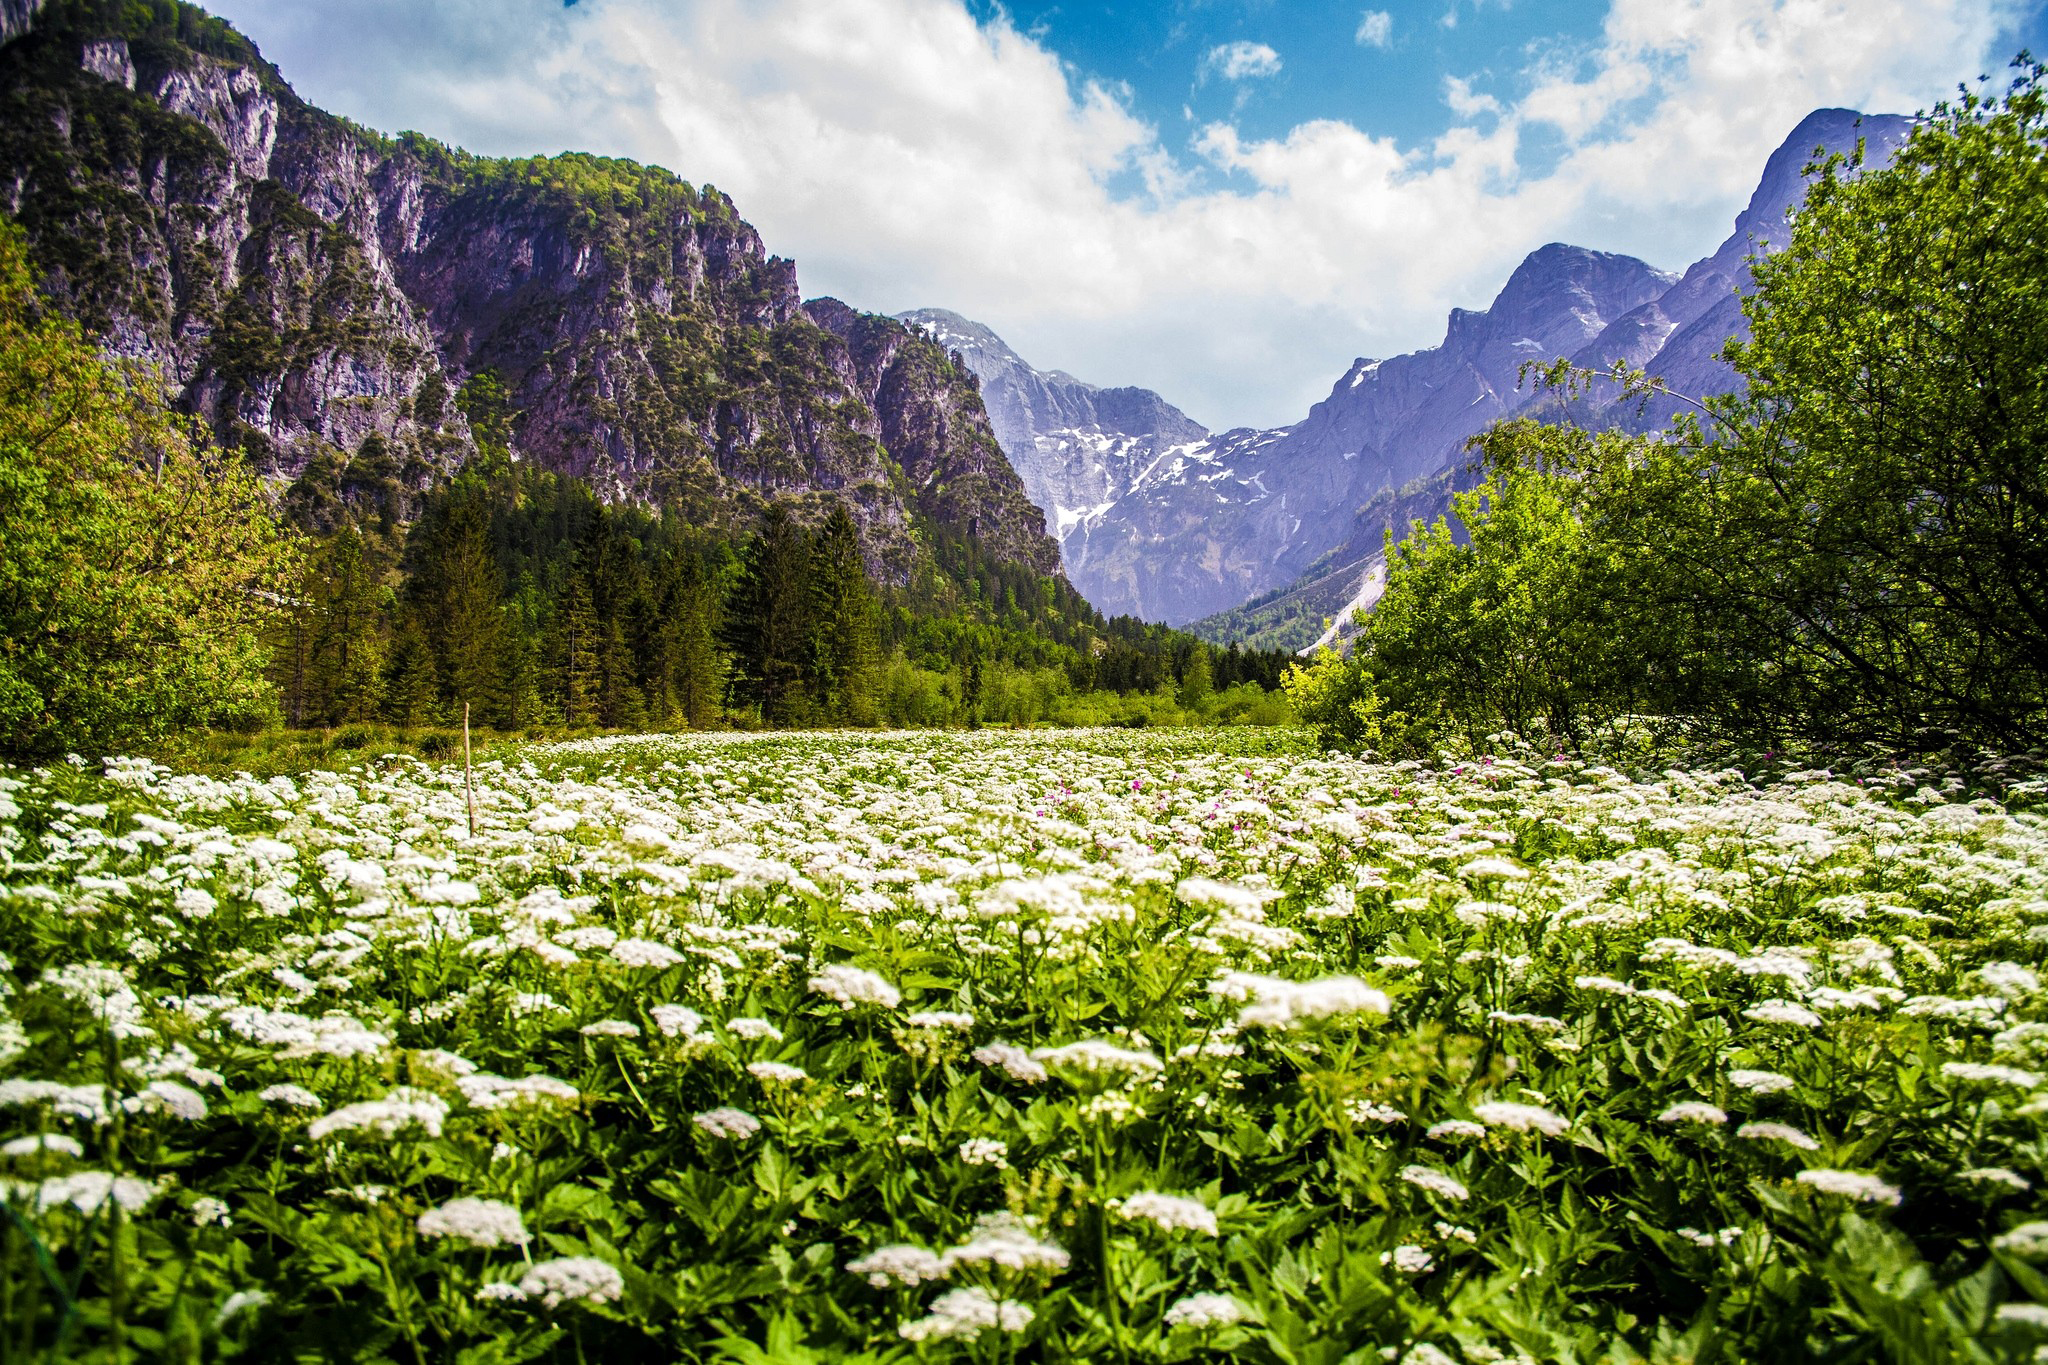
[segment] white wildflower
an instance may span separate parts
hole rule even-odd
[[[1296,984],[1262,977],[1254,991],[1255,1003],[1246,1006],[1238,1016],[1242,1027],[1291,1028],[1306,1022],[1363,1013],[1387,1014],[1391,1007],[1388,995],[1353,976],[1333,976]]]
[[[1942,1064],[1942,1074],[1961,1081],[2007,1085],[2023,1089],[2030,1089],[2040,1084],[2042,1077],[2037,1073],[2003,1065],[1953,1061]]]
[[[1474,1117],[1491,1128],[1498,1127],[1521,1132],[1538,1132],[1551,1136],[1559,1136],[1570,1129],[1570,1120],[1542,1106],[1502,1102],[1492,1102],[1474,1106]]]
[[[746,1139],[758,1133],[762,1126],[760,1120],[746,1111],[730,1107],[722,1107],[694,1115],[692,1121],[698,1128],[714,1137],[733,1139]]]
[[[319,1096],[298,1084],[282,1083],[269,1086],[258,1092],[258,1098],[267,1104],[289,1108],[317,1111],[324,1108],[324,1103]]]
[[[1436,1196],[1458,1202],[1468,1200],[1470,1193],[1468,1187],[1454,1177],[1444,1172],[1420,1165],[1407,1165],[1399,1173],[1399,1178],[1403,1181]]]
[[[1770,999],[1743,1011],[1743,1017],[1760,1023],[1811,1028],[1819,1028],[1823,1022],[1821,1016],[1795,1002],[1782,999]]]
[[[676,1004],[654,1005],[648,1013],[663,1036],[689,1038],[696,1036],[703,1027],[704,1021],[702,1016],[688,1007]]]
[[[1013,1079],[1027,1083],[1037,1083],[1046,1080],[1049,1072],[1024,1049],[1007,1043],[996,1042],[976,1049],[971,1055],[978,1064],[1001,1069]]]
[[[573,1104],[581,1098],[581,1092],[575,1087],[554,1077],[538,1074],[512,1079],[490,1073],[480,1072],[459,1079],[455,1084],[471,1106],[481,1110],[532,1108]]]
[[[36,1188],[35,1206],[40,1209],[50,1209],[66,1205],[88,1214],[99,1212],[110,1204],[125,1212],[136,1212],[145,1207],[161,1193],[161,1186],[153,1182],[99,1171],[82,1171],[43,1180]]]
[[[1742,1230],[1738,1227],[1725,1227],[1716,1232],[1703,1232],[1687,1226],[1676,1228],[1675,1235],[1702,1248],[1711,1249],[1727,1246],[1738,1240]]]
[[[420,1235],[431,1238],[453,1238],[474,1247],[526,1246],[531,1240],[517,1207],[495,1200],[463,1196],[419,1215],[417,1225]]]
[[[1146,1221],[1165,1231],[1193,1231],[1212,1237],[1219,1236],[1219,1226],[1214,1212],[1198,1199],[1152,1192],[1143,1192],[1123,1199],[1110,1201],[1108,1208],[1124,1221]]]
[[[1728,1081],[1737,1088],[1756,1094],[1771,1094],[1793,1089],[1796,1083],[1793,1078],[1773,1071],[1745,1069],[1735,1069],[1728,1073]]]
[[[1727,1113],[1717,1106],[1702,1102],[1688,1101],[1675,1104],[1667,1108],[1657,1116],[1657,1121],[1666,1124],[1694,1124],[1717,1126],[1725,1124],[1728,1119]]]
[[[1798,1127],[1778,1122],[1759,1121],[1745,1123],[1736,1130],[1736,1136],[1741,1139],[1756,1141],[1773,1141],[1782,1142],[1799,1149],[1809,1151],[1818,1150],[1820,1144]]]
[[[1829,1169],[1811,1169],[1800,1172],[1795,1178],[1798,1182],[1823,1193],[1834,1195],[1854,1201],[1896,1206],[1901,1203],[1901,1190],[1875,1176]]]
[[[746,1071],[764,1084],[795,1084],[809,1079],[808,1073],[800,1067],[773,1061],[759,1061],[748,1064]]]
[[[1230,1294],[1200,1293],[1181,1298],[1167,1308],[1164,1319],[1168,1327],[1201,1330],[1232,1325],[1244,1321],[1248,1315],[1245,1306]]]
[[[54,1154],[72,1157],[83,1156],[83,1145],[76,1139],[64,1134],[33,1134],[0,1143],[0,1156],[15,1158]]]
[[[626,938],[613,943],[609,951],[612,959],[624,967],[664,970],[678,965],[686,960],[685,955],[664,944],[640,938]]]
[[[896,1285],[914,1286],[920,1283],[943,1280],[949,1269],[939,1255],[923,1248],[900,1244],[881,1247],[846,1265],[848,1272],[863,1276],[872,1287],[880,1289]]]
[[[906,1016],[906,1022],[910,1027],[937,1030],[949,1030],[966,1031],[972,1028],[975,1022],[972,1013],[941,1011],[919,1011]]]
[[[1426,1137],[1436,1140],[1470,1140],[1484,1137],[1487,1131],[1485,1125],[1467,1120],[1451,1119],[1432,1124],[1425,1132]]]
[[[271,1294],[261,1290],[245,1290],[232,1293],[214,1313],[211,1320],[211,1328],[217,1332],[228,1323],[246,1313],[256,1311],[271,1301]]]
[[[1022,1332],[1034,1317],[1031,1309],[1020,1303],[995,1298],[986,1290],[974,1287],[950,1291],[935,1300],[926,1316],[899,1324],[899,1334],[907,1340],[916,1341],[959,1339],[972,1341],[984,1331]]]
[[[875,973],[846,964],[836,964],[823,968],[808,980],[808,989],[838,1001],[844,1010],[862,1004],[871,1004],[886,1009],[894,1009],[901,1001],[900,991],[885,979]]]
[[[1400,1273],[1413,1275],[1426,1273],[1435,1267],[1434,1257],[1426,1248],[1411,1244],[1404,1244],[1381,1254],[1380,1261],[1382,1265],[1391,1265]]]
[[[1371,1123],[1390,1125],[1406,1121],[1408,1115],[1402,1111],[1386,1105],[1366,1100],[1351,1100],[1345,1104],[1345,1115],[1354,1124]]]
[[[1008,1170],[1008,1145],[997,1139],[975,1138],[961,1144],[958,1149],[960,1160],[971,1165],[986,1165]]]
[[[622,1296],[624,1288],[623,1278],[618,1270],[604,1261],[587,1257],[563,1257],[537,1263],[528,1268],[517,1283],[524,1296],[540,1299],[544,1307],[555,1308],[566,1301],[594,1305],[617,1301]]]
[[[416,1126],[430,1137],[439,1137],[450,1108],[445,1101],[430,1092],[401,1087],[393,1090],[380,1100],[359,1102],[344,1106],[314,1121],[307,1130],[310,1138],[319,1141],[338,1133],[365,1132],[389,1138]]]
[[[208,1106],[204,1097],[193,1089],[170,1080],[151,1081],[137,1094],[123,1101],[123,1109],[130,1113],[166,1114],[186,1122],[196,1122],[207,1117]]]
[[[1099,1040],[1084,1040],[1057,1047],[1040,1048],[1029,1054],[1038,1063],[1093,1075],[1147,1076],[1162,1070],[1164,1064],[1153,1053],[1124,1048]]]
[[[1992,1240],[1993,1247],[2029,1259],[2048,1255],[2048,1221],[2030,1221],[2017,1225]]]

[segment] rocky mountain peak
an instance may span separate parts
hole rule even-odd
[[[997,557],[1056,574],[1058,555],[1000,450],[969,374],[911,328],[825,301],[806,311],[793,262],[772,255],[726,195],[632,161],[579,154],[509,161],[473,156],[416,134],[386,138],[306,105],[240,33],[190,4],[0,0],[0,104],[0,206],[20,219],[49,291],[112,349],[155,362],[187,408],[290,489],[293,506],[318,525],[368,500],[405,503],[475,449],[466,413],[489,408],[517,458],[589,481],[607,497],[673,504],[704,526],[741,530],[771,501],[819,522],[836,502],[853,511],[872,571],[905,582],[921,554],[915,520],[979,536]]]

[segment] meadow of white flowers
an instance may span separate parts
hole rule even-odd
[[[389,757],[348,772],[221,782],[133,760],[0,773],[0,1359],[887,1361],[921,1359],[1344,1362],[2034,1359],[2048,1335],[2048,995],[2048,786],[2006,768],[1623,772],[1557,756],[1387,766],[1290,750],[1270,734],[1119,732],[641,737],[529,749],[476,770],[474,834],[462,770]]]

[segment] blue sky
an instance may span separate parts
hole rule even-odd
[[[377,129],[417,129],[488,155],[587,150],[651,161],[729,192],[773,252],[796,259],[802,286],[878,312],[945,306],[990,324],[1031,361],[1100,383],[1150,386],[1213,428],[1297,421],[1359,355],[1383,356],[1438,344],[1450,307],[1484,308],[1523,255],[1552,240],[1629,253],[1674,270],[1715,249],[1755,185],[1766,159],[1804,114],[1821,105],[1911,113],[2027,46],[2048,54],[2048,0],[1384,0],[1348,5],[1286,0],[1063,0],[300,0],[213,0],[311,100]]]
[[[1598,42],[1605,7],[1582,0],[1480,0],[1383,0],[1373,5],[1241,0],[1090,4],[1032,1],[1007,5],[977,0],[969,7],[986,19],[1004,14],[1087,76],[1128,85],[1134,106],[1165,130],[1178,124],[1189,133],[1210,120],[1229,119],[1251,136],[1276,137],[1310,119],[1336,119],[1419,146],[1443,131],[1453,120],[1443,98],[1446,77],[1465,79],[1481,94],[1513,79],[1537,55],[1567,60]],[[1273,75],[1226,79],[1206,59],[1216,48],[1245,43],[1271,49],[1280,63]]]

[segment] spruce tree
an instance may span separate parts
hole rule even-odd
[[[725,670],[718,644],[720,609],[718,590],[699,554],[690,550],[682,553],[678,580],[670,608],[675,642],[675,663],[672,686],[676,704],[683,720],[693,729],[708,728],[717,717]]]
[[[856,527],[844,505],[835,507],[812,547],[810,605],[814,633],[812,653],[816,692],[827,718],[848,724],[871,725],[878,719],[878,607],[866,573]]]
[[[437,724],[441,720],[440,681],[432,650],[415,617],[409,611],[402,622],[384,677],[384,712],[386,720],[403,727]]]
[[[312,662],[312,694],[317,700],[319,721],[328,724],[369,719],[376,709],[384,615],[381,599],[390,595],[381,586],[366,542],[354,525],[345,525],[322,547],[315,561],[317,572],[311,591],[318,609],[318,626]]]
[[[742,553],[739,578],[725,622],[725,639],[733,657],[732,688],[737,699],[756,705],[768,724],[787,727],[808,721],[813,710],[807,684],[812,672],[808,539],[783,507],[773,505]]]
[[[586,578],[580,573],[570,576],[558,608],[560,650],[556,662],[563,720],[571,726],[589,725],[597,720],[602,665],[599,621]]]

